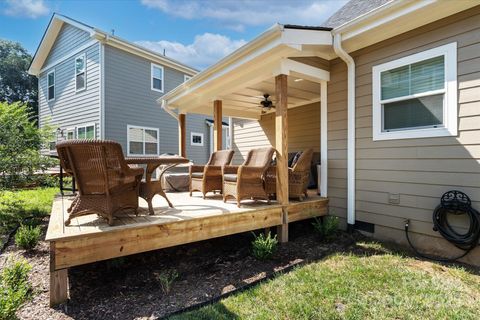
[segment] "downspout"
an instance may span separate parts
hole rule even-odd
[[[347,100],[348,127],[347,134],[347,227],[349,231],[352,231],[355,223],[355,147],[355,64],[354,60],[342,47],[342,42],[341,33],[333,33],[333,47],[335,52],[347,65],[347,81],[348,85]]]
[[[161,109],[163,110],[174,118],[178,121],[179,118],[177,114],[168,108],[167,105],[166,100],[162,99],[161,104]]]

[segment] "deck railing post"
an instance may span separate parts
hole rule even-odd
[[[276,165],[277,171],[276,188],[277,200],[282,206],[283,215],[282,224],[278,228],[278,236],[280,242],[288,242],[288,204],[289,200],[288,181],[288,119],[287,115],[288,101],[288,94],[287,90],[288,86],[288,76],[284,74],[280,74],[275,77],[276,103],[275,130],[275,146],[277,153],[277,160]]]

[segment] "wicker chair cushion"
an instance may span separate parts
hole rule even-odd
[[[224,180],[227,181],[232,182],[236,182],[237,180],[237,174],[224,174]]]
[[[191,175],[192,178],[197,178],[202,179],[203,177],[203,172],[193,172]]]

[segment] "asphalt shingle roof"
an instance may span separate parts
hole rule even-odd
[[[351,0],[342,7],[323,23],[320,25],[327,27],[335,28],[360,16],[384,4],[394,0]]]

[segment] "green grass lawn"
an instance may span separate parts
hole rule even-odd
[[[0,192],[0,235],[4,235],[26,218],[31,217],[41,218],[50,214],[52,203],[54,196],[58,191],[58,188],[52,187],[47,188],[38,188],[25,190],[7,191]]]
[[[422,261],[390,252],[378,244],[358,243],[367,250],[375,250],[377,254],[360,256],[346,253],[330,256],[323,260],[302,267],[245,291],[195,311],[172,317],[177,319],[478,319],[480,312],[480,277],[464,269]]]

